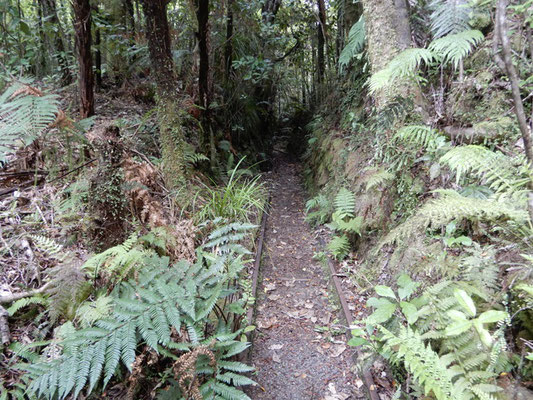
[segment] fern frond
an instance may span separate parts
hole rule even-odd
[[[45,95],[27,85],[14,84],[3,93],[0,97],[0,161],[4,160],[7,152],[12,151],[15,147],[29,145],[38,137],[55,121],[59,108],[59,99],[57,95]]]
[[[342,259],[349,253],[350,249],[350,243],[348,238],[345,234],[341,236],[334,236],[328,244],[327,247],[329,251],[330,251],[334,258],[338,259]]]
[[[370,173],[368,178],[364,178],[363,183],[365,183],[365,190],[370,191],[375,188],[380,187],[384,185],[390,181],[394,179],[394,174],[384,169],[380,168],[375,170]]]
[[[462,32],[448,35],[435,40],[428,45],[428,50],[432,52],[437,56],[442,59],[444,63],[452,63],[455,69],[458,67],[460,61],[472,52],[473,48],[484,39],[484,35],[479,30],[468,30]]]
[[[49,238],[39,235],[29,235],[32,241],[36,247],[50,257],[58,260],[63,261],[65,257],[63,253],[63,246],[60,245],[53,240]]]
[[[357,54],[360,53],[364,46],[365,42],[365,23],[364,16],[361,16],[359,19],[351,28],[348,35],[348,41],[346,45],[339,56],[339,70],[342,72],[344,68],[346,68]]]
[[[196,264],[190,265],[183,261],[169,268],[168,259],[153,257],[139,273],[136,280],[124,282],[113,291],[113,307],[111,316],[98,319],[90,327],[70,333],[68,339],[62,342],[63,352],[58,359],[48,362],[44,361],[26,366],[31,382],[28,391],[39,396],[63,399],[71,395],[75,398],[87,384],[89,394],[103,378],[104,387],[115,374],[121,364],[130,370],[135,359],[136,349],[141,341],[158,353],[159,345],[168,346],[172,341],[171,330],[181,333],[181,327],[186,325],[191,343],[200,344],[206,323],[209,319],[209,311],[213,306],[213,296],[218,300],[226,296],[222,289],[235,278],[224,271],[214,270],[204,264],[204,259],[200,257]],[[231,340],[223,346],[219,346],[222,352],[221,357],[227,358],[238,353],[249,344],[238,341]],[[230,370],[246,369],[237,363],[227,363],[224,368]],[[240,391],[230,389],[222,395],[234,399]],[[109,299],[103,298],[104,308],[109,305]],[[235,378],[232,374],[232,379],[238,379],[242,384],[244,379]]]
[[[411,77],[415,77],[417,71],[419,67],[423,62],[427,64],[431,63],[434,60],[435,56],[430,50],[422,48],[411,48],[401,52],[387,64],[387,66],[370,77],[369,84],[370,93],[374,93],[379,90],[390,86],[399,79]]]
[[[48,305],[48,301],[45,297],[39,296],[33,296],[31,297],[23,298],[16,301],[7,309],[9,316],[12,316],[21,309],[30,305],[41,305],[45,306]]]
[[[406,126],[397,131],[393,138],[394,141],[405,143],[421,147],[430,152],[435,150],[442,146],[446,142],[446,138],[438,133],[436,130],[428,126],[414,125]]]
[[[429,226],[433,229],[441,228],[453,220],[488,221],[505,221],[519,225],[525,224],[528,220],[527,212],[524,208],[512,202],[504,201],[500,202],[493,199],[487,200],[476,199],[462,196],[458,193],[452,190],[441,190],[439,198],[428,201],[412,216],[402,224],[392,230],[382,241],[378,248],[381,248],[384,244],[396,242],[411,236],[416,232],[425,231]]]
[[[461,397],[454,397],[454,387],[450,373],[446,365],[432,349],[428,344],[427,347],[419,334],[407,327],[402,327],[397,334],[393,333],[382,327],[380,327],[385,343],[385,348],[392,351],[398,358],[402,360],[406,367],[411,373],[416,381],[423,387],[426,395],[432,393],[438,400],[445,400],[458,399]]]
[[[521,159],[512,159],[500,152],[490,150],[483,146],[477,145],[455,146],[440,158],[440,162],[448,166],[455,173],[458,184],[465,175],[469,174],[474,176],[499,195],[515,199],[520,198],[524,198],[527,190],[527,184],[530,179],[525,167],[527,164]]]
[[[429,9],[432,11],[430,16],[431,24],[431,29],[433,37],[437,39],[450,34],[456,34],[469,29],[470,28],[469,24],[471,8],[468,6],[468,2],[465,0],[433,0],[429,5]]]
[[[354,217],[355,209],[356,205],[356,201],[354,193],[347,189],[343,187],[338,192],[334,200],[335,213],[337,213],[338,217],[342,219],[346,217]]]

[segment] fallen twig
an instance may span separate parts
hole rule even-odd
[[[41,294],[46,291],[49,287],[50,286],[50,282],[49,282],[37,289],[29,290],[29,291],[10,294],[2,295],[0,297],[0,304],[4,304],[13,302],[20,299],[37,295],[37,294]]]

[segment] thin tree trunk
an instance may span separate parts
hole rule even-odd
[[[76,43],[78,55],[79,71],[79,85],[80,107],[80,114],[82,118],[86,118],[90,116],[94,115],[94,78],[91,51],[91,9],[89,0],[73,0],[72,4],[74,9],[74,29],[76,33]]]
[[[101,32],[99,27],[95,26],[95,82],[98,89],[102,88],[102,74],[101,67],[102,69],[101,50]]]
[[[163,164],[162,168],[166,183],[169,188],[176,188],[183,182],[184,168],[184,156],[185,136],[182,124],[183,107],[179,100],[178,91],[171,51],[171,44],[167,13],[168,0],[141,0],[145,16],[145,28],[153,74],[157,85],[158,99],[158,117]]]
[[[324,79],[325,69],[325,51],[326,29],[326,12],[324,0],[317,0],[319,21],[317,29],[317,66],[318,80],[319,86],[323,83]]]
[[[198,31],[197,35],[198,39],[199,61],[199,92],[200,104],[204,109],[204,113],[207,113],[207,109],[209,105],[210,90],[209,89],[209,8],[209,0],[198,0],[196,13],[198,25]]]
[[[60,21],[57,14],[56,0],[39,0],[42,9],[43,15],[50,23],[58,28],[58,32],[54,33],[55,56],[61,71],[61,85],[67,85],[72,83],[73,79],[65,53],[65,46],[61,35],[63,31]]]
[[[233,22],[233,4],[234,0],[227,0],[226,23],[226,38],[224,54],[225,70],[225,78],[227,83],[230,80],[232,71],[233,55],[233,31],[234,27]]]
[[[507,0],[498,0],[497,9],[497,22],[498,27],[497,31],[502,48],[503,64],[500,60],[500,65],[502,65],[510,81],[514,106],[514,110],[517,117],[522,137],[525,153],[530,169],[533,168],[533,152],[531,134],[527,121],[520,92],[518,73],[513,63],[511,46],[508,34],[506,11],[508,3]],[[528,202],[528,210],[531,223],[533,224],[533,183],[530,179],[529,185]]]

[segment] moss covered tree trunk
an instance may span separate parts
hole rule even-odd
[[[145,33],[147,38],[152,70],[157,87],[158,119],[160,131],[160,138],[163,162],[163,172],[168,188],[174,188],[183,182],[184,166],[184,151],[185,139],[182,125],[183,115],[172,58],[170,34],[167,13],[168,0],[141,0],[145,16]]]
[[[368,48],[368,54],[372,73],[376,73],[382,69],[402,50],[410,46],[411,41],[408,15],[405,0],[363,0],[363,12],[365,17],[366,33]],[[378,108],[384,105],[389,100],[397,96],[404,96],[410,92],[409,88],[404,85],[397,85],[387,92],[383,90],[375,93],[374,99]]]

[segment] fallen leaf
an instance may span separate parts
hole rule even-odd
[[[277,344],[269,346],[269,349],[272,350],[278,350],[282,348],[283,348],[284,345],[282,344]]]
[[[336,358],[342,354],[346,350],[346,346],[342,345],[340,346],[336,346],[331,352],[331,357]]]
[[[277,363],[280,363],[281,361],[280,357],[275,353],[274,353],[272,357],[272,360]]]

